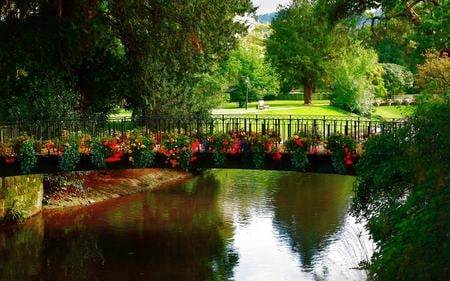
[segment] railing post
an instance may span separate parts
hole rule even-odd
[[[322,135],[325,140],[326,136],[326,117],[324,114],[322,121],[323,119],[323,131]]]
[[[121,125],[121,136],[123,137],[125,134],[125,125],[126,117],[123,117],[121,121],[122,122]]]

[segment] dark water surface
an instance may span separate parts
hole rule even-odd
[[[365,272],[355,269],[360,261],[369,259],[374,247],[361,227],[348,213],[354,178],[347,176],[270,171],[224,170],[211,170],[182,184],[151,192],[124,197],[81,209],[52,212],[36,217],[22,226],[0,230],[0,280],[16,281],[35,280],[248,280],[254,281],[303,280],[365,280]]]

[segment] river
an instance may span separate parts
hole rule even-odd
[[[154,191],[136,194],[81,208],[47,212],[37,216],[22,225],[0,229],[0,281],[50,280],[224,280],[275,281],[282,280],[366,280],[366,272],[357,269],[359,262],[370,259],[374,247],[363,227],[348,212],[351,201],[354,178],[350,176],[271,171],[237,170],[217,170],[209,170],[183,183],[164,187]]]

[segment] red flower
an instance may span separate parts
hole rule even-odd
[[[108,163],[117,162],[121,160],[120,158],[113,156],[114,157],[110,157],[106,158],[106,162]]]
[[[58,154],[58,156],[63,156],[63,152],[61,151],[59,151]]]
[[[108,142],[106,141],[104,141],[103,143],[103,147],[104,145],[105,147],[108,146]]]
[[[46,148],[49,153],[53,145],[51,142],[47,142],[46,147]]]
[[[347,154],[349,151],[348,147],[344,146],[344,152]]]
[[[200,140],[196,139],[195,140],[191,145],[191,152],[196,152],[198,149],[200,145],[199,141]]]
[[[226,146],[230,143],[226,140],[224,140],[222,144],[225,146]]]
[[[5,158],[5,163],[9,163],[7,164],[11,163],[14,163],[15,159],[13,158],[7,158],[6,160]]]
[[[315,146],[313,149],[313,154],[317,154],[318,152],[318,147]]]
[[[278,151],[276,151],[273,157],[273,160],[281,160],[282,156],[282,154]]]
[[[195,162],[193,161],[197,160],[197,156],[193,156],[190,158],[190,162]]]
[[[345,164],[348,165],[352,165],[353,163],[354,162],[350,159],[346,159]]]
[[[273,145],[269,142],[266,143],[267,152],[271,152],[272,146]]]
[[[115,150],[119,147],[118,146],[116,143],[112,142],[110,142],[109,147],[111,151]]]
[[[296,145],[300,147],[304,146],[303,145],[300,139],[296,139],[294,140]]]

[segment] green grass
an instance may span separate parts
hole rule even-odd
[[[358,117],[357,115],[343,110],[330,105],[328,100],[313,100],[313,105],[304,105],[303,101],[277,100],[273,100],[271,101],[265,101],[265,105],[269,105],[269,109],[261,110],[256,109],[257,102],[253,102],[249,103],[248,110],[244,108],[238,108],[236,103],[226,103],[218,108],[212,110],[212,114],[233,114],[254,116],[255,115],[281,115],[279,116],[294,115],[323,116]],[[382,119],[386,120],[403,118],[412,114],[416,106],[403,106],[387,106],[373,107],[372,119]],[[120,118],[129,117],[132,115],[132,111],[120,109],[116,114],[111,114],[110,118]]]
[[[328,100],[315,100],[312,105],[305,106],[303,101],[275,100],[271,101],[265,101],[265,105],[269,105],[269,109],[263,110],[257,110],[256,108],[257,102],[253,102],[249,103],[248,110],[244,108],[238,108],[236,103],[226,103],[212,111],[213,114],[229,114],[248,115],[252,116],[257,114],[260,115],[278,115],[282,116],[289,115],[327,116],[357,117],[357,115],[335,107],[330,105]],[[386,120],[393,119],[398,119],[406,117],[412,114],[414,110],[415,106],[406,106],[389,106],[373,107],[372,119],[382,119]]]
[[[315,100],[312,105],[304,105],[304,101],[275,100],[271,101],[265,101],[265,105],[269,105],[269,109],[261,110],[256,109],[257,102],[253,102],[249,103],[248,110],[244,108],[238,108],[236,103],[226,103],[219,108],[213,109],[212,114],[228,114],[251,115],[297,115],[332,116],[356,116],[356,115],[340,109],[333,106],[329,105],[329,100]]]
[[[122,108],[120,108],[117,113],[111,114],[110,113],[110,118],[119,118],[130,117],[132,116],[132,112],[131,110],[127,110]]]
[[[398,119],[406,117],[410,115],[414,112],[415,108],[415,106],[408,106],[404,105],[400,106],[395,106],[391,105],[393,106],[387,106],[373,107],[372,118],[383,119]]]

